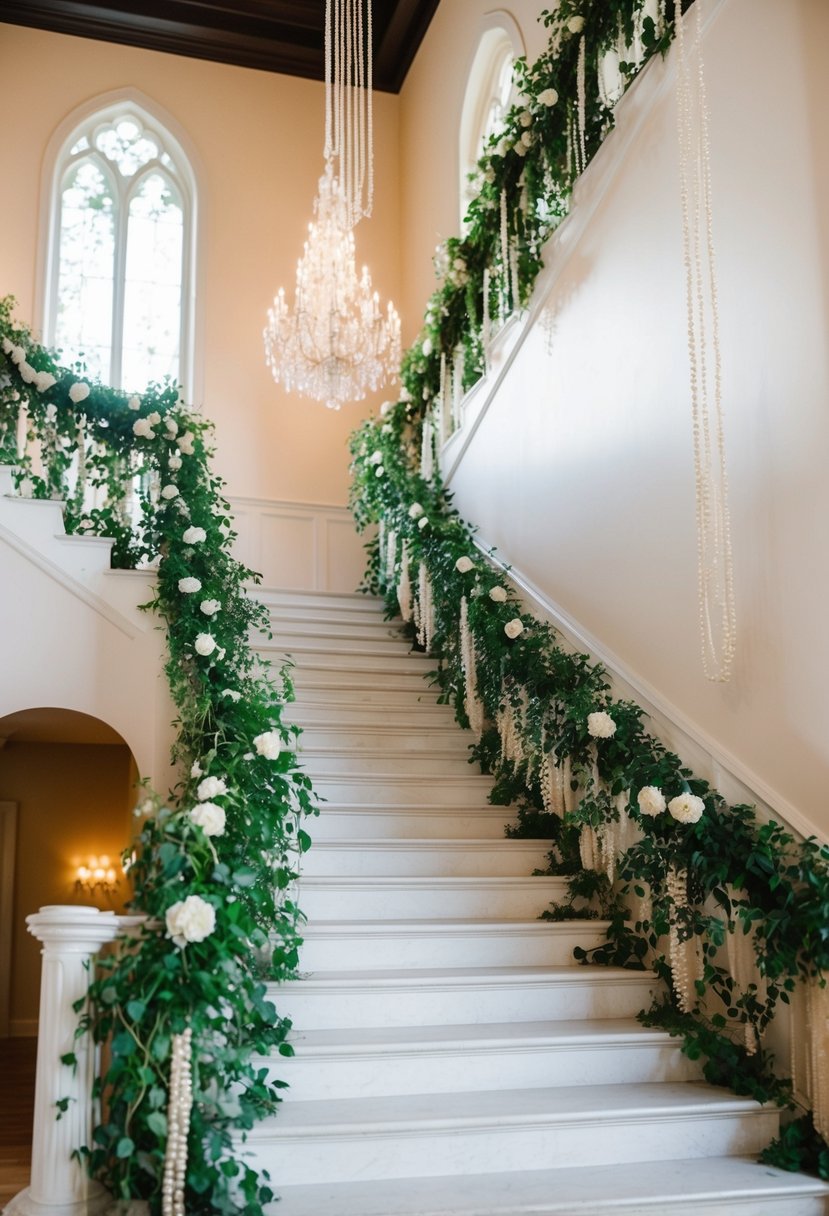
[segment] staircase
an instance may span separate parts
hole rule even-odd
[[[705,1085],[668,1035],[641,1027],[634,1015],[649,1004],[658,982],[651,973],[573,965],[572,947],[595,945],[604,935],[600,922],[545,923],[536,918],[549,902],[563,897],[564,880],[531,873],[545,863],[545,842],[504,839],[505,810],[486,803],[490,782],[468,766],[466,736],[422,678],[435,661],[415,654],[373,599],[320,593],[269,593],[274,641],[262,649],[291,654],[297,664],[293,720],[304,728],[301,758],[326,804],[310,829],[316,843],[305,861],[299,901],[309,917],[300,979],[271,992],[279,1011],[293,1018],[296,1058],[273,1061],[273,1074],[291,1083],[278,1115],[251,1132],[247,1148],[282,1197],[273,1212],[286,1216],[551,1216],[685,1212],[713,1216],[814,1216],[829,1212],[829,1187],[816,1180],[757,1165],[753,1157],[777,1133],[778,1112]]]

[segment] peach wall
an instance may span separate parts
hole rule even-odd
[[[264,364],[262,333],[266,311],[279,285],[292,297],[296,259],[301,253],[322,163],[323,85],[307,80],[0,24],[0,108],[6,117],[5,172],[0,183],[0,293],[18,297],[20,318],[34,321],[35,275],[41,168],[44,151],[55,128],[71,110],[96,95],[132,85],[168,111],[187,133],[201,164],[203,230],[200,298],[203,318],[200,347],[203,371],[203,409],[217,423],[217,466],[232,493],[286,500],[344,504],[347,492],[347,435],[372,404],[358,403],[335,413],[275,386]],[[382,299],[400,300],[397,97],[379,93],[375,99],[376,200],[374,218],[362,222],[356,233],[358,266],[367,261]]]
[[[74,868],[93,855],[108,854],[114,861],[130,841],[134,774],[131,754],[125,745],[15,743],[12,739],[0,752],[0,800],[18,803],[10,1013],[12,1034],[36,1033],[40,976],[39,944],[26,931],[25,917],[43,905],[83,903],[122,911],[127,886],[123,881],[113,902],[78,894],[74,889]]]

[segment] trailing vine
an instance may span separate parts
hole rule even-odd
[[[316,810],[309,779],[297,769],[294,748],[298,728],[282,723],[282,703],[294,696],[288,668],[275,681],[251,648],[250,633],[269,630],[267,610],[247,595],[246,585],[255,575],[231,557],[232,521],[220,480],[211,470],[211,424],[184,406],[174,385],[153,386],[138,396],[113,390],[63,366],[12,318],[12,300],[0,301],[0,462],[14,464],[20,491],[38,497],[64,498],[66,531],[115,537],[115,559],[126,566],[156,561],[154,598],[145,606],[163,620],[167,641],[166,674],[178,714],[173,755],[182,778],[166,798],[148,793],[136,812],[136,838],[127,850],[133,909],[146,915],[146,923],[100,963],[79,1029],[108,1046],[109,1064],[98,1085],[105,1113],[84,1153],[91,1172],[120,1200],[147,1200],[153,1214],[161,1211],[172,1037],[190,1028],[193,1041],[193,1101],[185,1195],[188,1213],[259,1213],[274,1196],[268,1181],[246,1162],[238,1144],[256,1120],[276,1110],[282,1085],[252,1063],[255,1054],[292,1054],[285,1037],[290,1025],[267,998],[265,980],[289,977],[296,968],[301,915],[291,895],[298,855],[311,844],[301,819]]]
[[[608,53],[620,53],[620,92],[652,55],[667,50],[674,32],[663,5],[646,6],[643,0],[565,0],[541,16],[551,33],[548,48],[532,67],[520,61],[515,72],[519,98],[483,151],[463,236],[447,240],[436,263],[440,283],[429,302],[422,331],[402,361],[400,401],[387,403],[352,435],[352,509],[359,529],[379,528],[369,543],[365,588],[384,596],[389,615],[402,615],[420,645],[436,657],[439,695],[474,734],[473,757],[494,778],[493,803],[519,803],[517,833],[552,838],[551,872],[573,874],[569,901],[546,916],[590,917],[598,908],[609,923],[606,942],[593,951],[576,950],[581,960],[655,970],[667,986],[668,1002],[650,1015],[685,1040],[687,1053],[707,1057],[706,1071],[718,1081],[785,1104],[794,1088],[810,1090],[816,1118],[808,1133],[786,1132],[775,1159],[825,1169],[829,1087],[808,1077],[776,1080],[761,1040],[776,1011],[796,991],[820,1002],[829,962],[829,848],[814,840],[799,842],[779,824],[761,822],[752,807],[731,805],[647,730],[640,706],[614,697],[603,667],[563,646],[551,627],[525,610],[498,566],[476,549],[474,530],[459,517],[441,480],[434,441],[457,421],[456,395],[485,374],[493,329],[528,301],[541,264],[541,246],[567,212],[573,181],[612,127],[615,96],[595,85]],[[825,1070],[822,1003],[812,1031],[812,1072]]]

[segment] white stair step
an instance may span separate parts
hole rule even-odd
[[[111,551],[115,543],[113,539],[93,536],[58,534],[56,538],[61,567],[76,576],[91,575],[111,570]]]
[[[286,610],[275,608],[269,608],[269,617],[274,635],[278,637],[283,633],[310,638],[327,638],[336,643],[349,638],[376,641],[388,640],[397,642],[404,641],[408,647],[412,648],[412,641],[403,630],[401,622],[385,620],[380,614],[376,616],[338,617],[329,613],[319,619],[318,614],[311,610],[304,611],[301,618]]]
[[[418,875],[434,877],[485,876],[499,877],[516,876],[528,877],[537,869],[546,867],[550,845],[548,841],[524,840],[448,840],[407,840],[385,841],[368,840],[320,841],[305,855],[302,872],[306,877],[354,877],[372,875],[387,877]]]
[[[317,1184],[280,1188],[280,1202],[272,1208],[274,1216],[506,1216],[825,1216],[829,1210],[829,1185],[817,1179],[758,1164],[752,1157],[711,1157],[702,1164],[694,1158],[583,1168],[535,1169],[531,1171],[341,1184]]]
[[[64,502],[55,500],[21,497],[14,492],[0,499],[0,517],[4,526],[35,543],[42,543],[48,549],[52,549],[55,538],[60,535],[65,535],[63,516]]]
[[[295,611],[297,618],[305,618],[307,611],[327,611],[346,619],[353,613],[362,614],[372,618],[378,616],[383,617],[385,606],[382,598],[358,593],[348,593],[317,591],[300,591],[266,588],[257,588],[255,597],[268,606],[288,611]]]
[[[13,496],[18,493],[15,487],[14,474],[18,471],[16,466],[0,464],[0,498],[4,497],[8,495]]]
[[[299,700],[306,690],[325,689],[327,701],[334,702],[329,690],[347,690],[349,700],[361,700],[356,694],[362,691],[383,694],[384,698],[390,696],[393,701],[399,698],[393,694],[406,693],[415,697],[433,692],[424,676],[414,668],[415,659],[399,672],[388,670],[388,664],[381,661],[379,666],[373,669],[303,662],[295,666],[292,674]],[[283,662],[284,656],[275,651],[269,652],[257,645],[257,650],[277,666]]]
[[[256,1061],[291,1086],[288,1101],[322,1100],[412,1094],[585,1085],[696,1081],[701,1075],[700,1066],[684,1057],[677,1041],[664,1032],[646,1029],[632,1018],[589,1022],[574,1021],[313,1031],[295,1030],[290,1036],[297,1055],[288,1061],[282,1056]]]
[[[404,649],[393,655],[377,653],[365,648],[318,648],[305,645],[288,647],[276,639],[260,639],[256,643],[256,649],[274,662],[281,663],[286,657],[295,660],[297,676],[313,673],[322,673],[332,675],[340,672],[357,677],[375,679],[382,677],[391,683],[411,678],[422,683],[425,676],[439,665],[435,658],[421,654],[413,654]]]
[[[537,920],[442,920],[364,921],[318,921],[304,926],[300,962],[311,971],[326,971],[335,967],[380,970],[396,967],[422,969],[438,967],[563,966],[573,962],[574,947],[593,948],[606,941],[607,921],[582,921],[549,923]]]
[[[319,726],[334,730],[338,723],[350,729],[366,728],[373,729],[385,726],[416,731],[441,728],[458,730],[467,745],[473,741],[469,732],[461,732],[455,723],[451,707],[437,703],[437,693],[427,690],[419,696],[410,694],[402,701],[384,700],[380,696],[371,701],[355,695],[354,700],[338,698],[327,699],[319,688],[297,693],[297,700],[286,705],[284,718],[304,728]],[[332,714],[336,714],[337,721],[332,723]]]
[[[381,807],[367,807],[361,804],[352,805],[324,803],[319,814],[307,828],[315,843],[359,838],[388,841],[398,839],[482,839],[503,840],[505,824],[510,823],[511,807],[454,808],[450,811],[437,807],[399,807],[392,809]]]
[[[266,643],[277,649],[294,655],[347,654],[385,658],[397,662],[424,658],[423,652],[413,651],[409,640],[399,635],[392,637],[380,635],[374,637],[328,634],[314,634],[286,626],[279,622],[271,622],[273,637]],[[430,670],[436,666],[436,660],[432,658]],[[368,632],[368,627],[363,627],[362,633]]]
[[[282,1016],[291,1017],[295,1026],[307,1029],[383,1026],[446,1025],[493,1022],[634,1017],[652,1004],[654,995],[662,993],[662,986],[653,973],[610,967],[568,965],[563,967],[429,968],[414,973],[410,970],[318,972],[284,984],[268,986],[269,996]]]
[[[351,755],[358,753],[375,754],[426,754],[432,757],[460,757],[467,761],[473,736],[447,722],[445,729],[411,722],[408,726],[375,724],[371,727],[360,728],[350,724],[322,726],[314,724],[304,725],[301,745],[303,753],[322,752],[328,755],[336,754]]]
[[[562,902],[567,898],[565,878],[543,876],[527,877],[432,877],[372,878],[304,878],[299,882],[298,903],[310,921],[341,919],[351,921],[387,918],[391,920],[445,918],[454,919],[492,918],[529,920],[537,917],[553,901]]]
[[[480,769],[470,764],[469,759],[462,754],[436,754],[423,751],[414,754],[397,751],[390,748],[373,752],[357,752],[342,748],[320,748],[306,745],[306,737],[302,736],[299,758],[302,766],[314,780],[333,774],[373,775],[380,771],[394,776],[403,775],[415,775],[428,778],[446,775],[463,776],[467,775],[480,776]]]
[[[358,683],[336,676],[333,682],[318,680],[318,673],[305,673],[312,678],[295,687],[296,699],[290,709],[298,715],[319,706],[329,718],[332,711],[339,713],[342,707],[343,721],[351,720],[350,711],[362,711],[363,707],[369,707],[375,721],[379,714],[385,715],[389,710],[395,710],[406,717],[420,708],[445,716],[446,707],[439,705],[437,691],[432,689],[419,676],[415,685],[391,686],[375,680],[364,680]]]
[[[315,781],[314,786],[319,798],[336,803],[353,803],[359,800],[370,806],[384,805],[388,807],[403,805],[458,807],[485,805],[493,783],[491,777],[476,774],[471,770],[468,775],[439,777],[393,776],[378,774],[371,776],[358,776],[346,774],[327,774]]]
[[[530,1170],[540,1162],[589,1166],[715,1155],[744,1155],[759,1152],[778,1131],[779,1111],[712,1087],[693,1084],[647,1083],[414,1095],[315,1102],[284,1102],[277,1118],[264,1119],[248,1135],[257,1163],[287,1187],[313,1178],[320,1182],[481,1173],[495,1161],[505,1170]]]

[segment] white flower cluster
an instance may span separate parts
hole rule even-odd
[[[214,932],[216,923],[215,908],[200,896],[191,895],[169,907],[164,917],[168,935],[177,947],[183,948],[189,943],[197,943],[203,941]]]
[[[214,802],[206,801],[198,804],[189,811],[189,818],[194,824],[202,828],[205,834],[210,837],[223,835],[226,827],[226,813],[224,809]]]
[[[690,793],[683,793],[676,796],[667,803],[662,790],[654,786],[646,786],[639,790],[637,801],[640,812],[645,816],[654,817],[666,811],[677,821],[684,824],[698,822],[704,813],[705,804],[703,799]]]
[[[605,711],[596,711],[589,714],[587,718],[587,722],[588,734],[593,738],[610,738],[615,734],[616,728],[616,724],[613,718]]]
[[[474,562],[467,556],[462,556],[456,560],[455,566],[459,573],[464,574],[469,572],[474,569]]]
[[[517,617],[504,624],[504,632],[509,639],[513,640],[520,636],[524,629],[523,623],[519,617]]]
[[[275,730],[262,733],[253,739],[253,744],[257,754],[271,760],[275,760],[279,757],[282,747],[282,739],[279,731]]]
[[[213,776],[207,776],[202,780],[197,788],[197,797],[199,801],[207,801],[227,794],[228,790],[227,784],[224,778]],[[193,776],[200,776],[201,770],[195,763],[191,771]]]
[[[489,597],[493,602],[500,603],[506,602],[507,598],[507,590],[501,585],[496,585],[491,588],[489,592]]]

